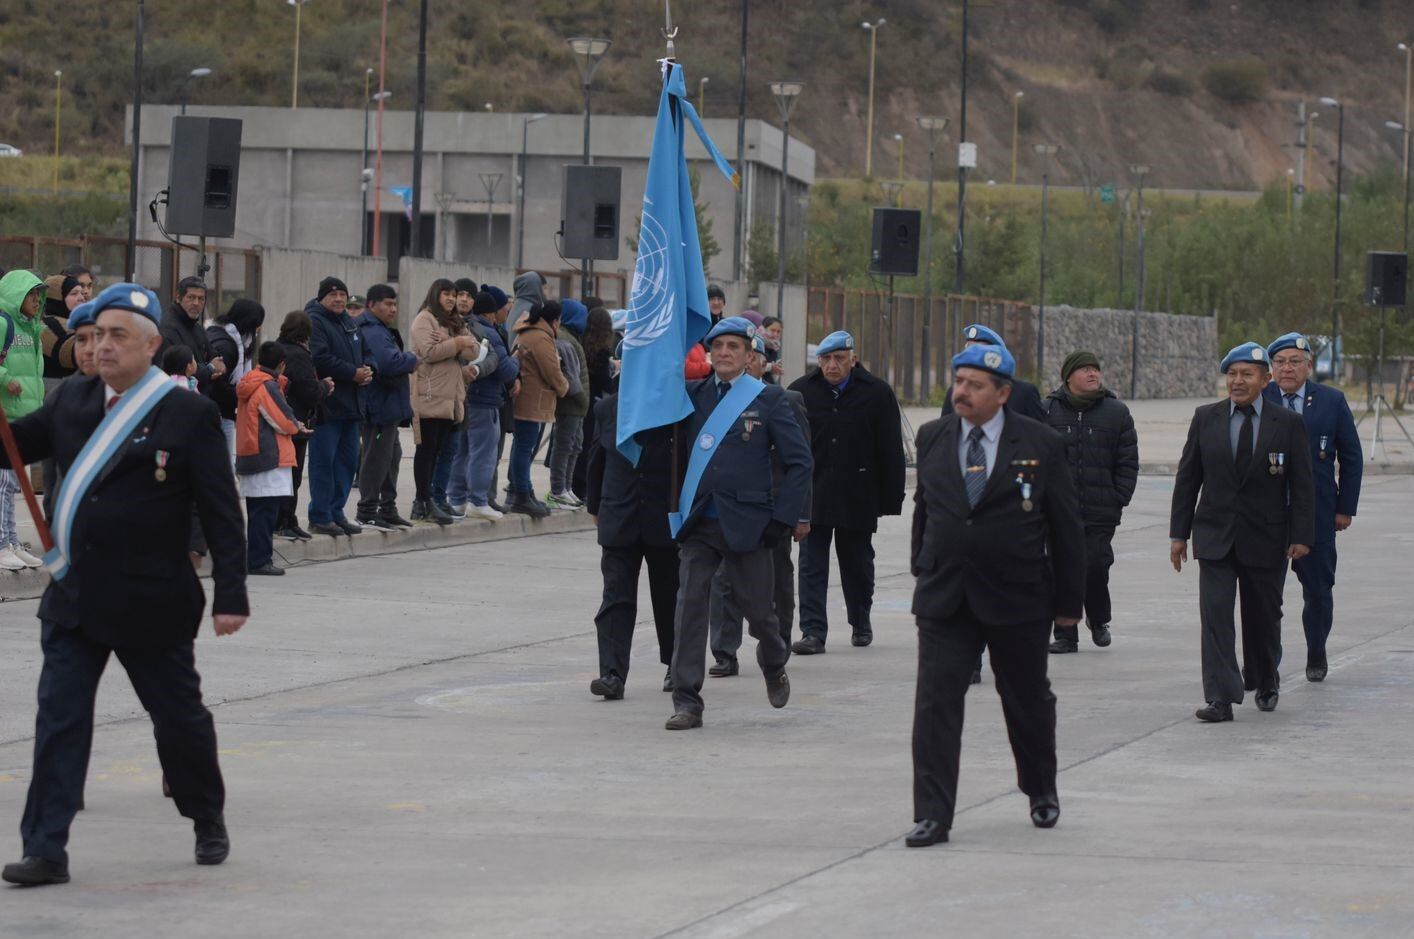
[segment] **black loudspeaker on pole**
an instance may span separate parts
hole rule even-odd
[[[1408,258],[1405,253],[1372,251],[1367,253],[1367,280],[1365,301],[1368,306],[1393,307],[1403,307],[1406,303]]]
[[[235,231],[242,130],[242,121],[238,119],[181,116],[173,118],[171,138],[165,230],[170,234],[225,238],[232,237]]]
[[[619,256],[619,230],[621,175],[621,167],[600,165],[566,164],[564,170],[561,225],[562,243],[560,251],[562,257],[597,260],[617,260]]]
[[[869,273],[896,276],[916,276],[918,272],[920,236],[922,218],[920,210],[877,207],[873,209],[873,229]]]

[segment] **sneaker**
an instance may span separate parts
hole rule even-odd
[[[394,510],[389,510],[378,513],[378,518],[386,524],[403,529],[410,529],[414,526],[412,522],[402,517]]]
[[[351,522],[346,518],[338,518],[334,520],[334,524],[342,529],[347,535],[351,536],[362,532],[362,526],[358,524]]]
[[[423,500],[415,500],[411,508],[410,517],[413,522],[419,522],[429,519],[429,506],[427,501]]]
[[[389,523],[380,517],[372,515],[366,515],[361,513],[356,517],[356,521],[359,525],[379,531],[390,532],[398,530],[397,527]]]
[[[562,504],[577,508],[581,507],[585,504],[578,496],[571,491],[565,490],[553,494],[555,499]]]
[[[0,550],[0,570],[15,571],[19,571],[27,569],[28,565],[16,554],[14,546],[6,546]]]
[[[440,509],[453,518],[458,520],[466,518],[467,512],[467,505],[464,501],[460,503],[442,502],[438,504]]]
[[[490,520],[496,520],[504,517],[504,513],[495,509],[488,505],[479,506],[474,504],[467,506],[466,515],[473,518],[482,518]]]
[[[277,537],[292,541],[297,541],[302,540],[297,532],[297,526],[289,525],[280,529],[275,533]]]
[[[301,541],[309,541],[313,540],[313,536],[310,532],[303,529],[296,524],[292,524],[288,530],[294,539]]]
[[[577,507],[572,503],[563,500],[562,495],[552,493],[547,496],[543,503],[550,511],[563,512],[574,511]]]
[[[454,524],[455,518],[444,510],[443,504],[435,501],[429,501],[427,504],[427,516],[425,520],[433,522],[439,526],[448,526]]]
[[[33,554],[30,549],[30,545],[26,543],[22,543],[13,547],[17,557],[26,564],[27,567],[34,568],[42,567],[44,563],[41,558]]]
[[[537,499],[530,493],[514,493],[507,507],[508,512],[522,514],[538,519],[542,519],[550,515],[550,508],[543,502]]]

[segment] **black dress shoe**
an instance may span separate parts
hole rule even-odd
[[[822,654],[826,652],[824,640],[810,636],[806,636],[801,639],[793,643],[791,647],[792,652],[799,655],[805,655]]]
[[[719,658],[708,670],[708,675],[712,677],[725,677],[734,676],[739,674],[739,661],[735,658]]]
[[[344,533],[351,536],[361,533],[363,530],[362,526],[345,518],[336,518],[333,523],[344,531]]]
[[[677,712],[665,722],[665,730],[682,730],[702,727],[702,715],[689,712]]]
[[[1066,638],[1062,638],[1055,640],[1049,644],[1048,649],[1051,654],[1057,654],[1076,653],[1078,650],[1078,641]]]
[[[1320,665],[1308,665],[1305,671],[1306,677],[1309,682],[1320,682],[1324,681],[1328,673],[1328,666],[1324,664]]]
[[[1032,822],[1036,827],[1046,829],[1053,828],[1058,821],[1060,813],[1058,798],[1055,793],[1048,793],[1030,798],[1030,815]]]
[[[266,564],[256,568],[249,569],[247,573],[250,575],[281,576],[285,575],[285,570],[274,565],[273,562],[267,562]]]
[[[327,535],[333,537],[342,537],[347,535],[347,532],[340,526],[331,522],[315,522],[310,524],[309,531],[315,534]]]
[[[928,846],[938,843],[946,843],[949,839],[949,829],[943,826],[939,821],[931,819],[922,819],[917,822],[914,829],[905,836],[905,844],[909,847],[921,847]]]
[[[9,883],[24,886],[33,886],[68,883],[70,878],[66,864],[33,856],[26,856],[19,862],[5,865],[0,874],[0,878]]]
[[[1231,704],[1227,702],[1216,702],[1211,702],[1195,711],[1195,716],[1202,722],[1224,722],[1233,720],[1233,714]]]
[[[671,669],[670,667],[666,670],[661,690],[666,693],[670,693],[674,690]]]
[[[775,679],[767,679],[766,684],[769,703],[775,708],[784,708],[790,699],[790,686],[788,677],[784,671]]]
[[[1275,710],[1277,706],[1279,695],[1277,690],[1266,691],[1258,692],[1255,697],[1256,703],[1259,709],[1264,712],[1270,712]]]
[[[195,859],[199,865],[219,865],[229,856],[230,845],[228,834],[222,817],[214,820],[198,821],[194,822],[195,838]]]
[[[1108,647],[1112,641],[1109,625],[1091,626],[1090,629],[1093,643],[1098,647]]]
[[[854,647],[867,647],[872,643],[873,639],[872,629],[857,629],[852,632],[851,642]]]
[[[617,675],[612,674],[591,680],[590,689],[592,694],[601,696],[608,700],[621,700],[624,695],[624,683]]]

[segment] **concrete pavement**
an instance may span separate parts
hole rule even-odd
[[[1146,476],[1116,541],[1114,646],[1051,660],[1060,707],[1061,825],[1039,832],[1027,821],[990,676],[973,693],[965,738],[959,812],[951,845],[905,850],[900,837],[911,825],[909,740],[916,648],[909,608],[906,519],[888,519],[879,537],[875,646],[855,651],[833,634],[828,655],[791,660],[793,700],[783,711],[769,708],[759,673],[707,681],[705,728],[675,735],[661,728],[671,709],[645,612],[625,701],[603,703],[586,692],[596,670],[592,618],[598,599],[597,553],[590,533],[553,535],[316,565],[253,583],[254,618],[240,635],[216,641],[206,627],[197,652],[221,738],[233,856],[217,869],[192,864],[190,827],[162,797],[150,726],[116,664],[101,689],[87,803],[73,830],[71,886],[0,892],[0,935],[75,937],[368,937],[761,936],[1392,937],[1409,935],[1414,916],[1414,754],[1407,743],[1414,710],[1414,626],[1408,582],[1414,478],[1371,478],[1355,526],[1343,535],[1330,680],[1306,684],[1295,578],[1287,585],[1286,682],[1278,711],[1261,715],[1249,701],[1231,724],[1201,725],[1195,569],[1176,576],[1167,566],[1168,479]],[[18,858],[17,825],[28,779],[38,655],[33,601],[0,605],[0,860]]]

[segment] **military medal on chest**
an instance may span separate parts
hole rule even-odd
[[[1032,484],[1025,480],[1024,476],[1019,474],[1016,481],[1019,485],[1022,498],[1021,505],[1024,511],[1029,512],[1034,509],[1034,504],[1031,499],[1032,489]]]
[[[157,450],[154,455],[156,466],[154,473],[155,480],[160,483],[166,481],[167,477],[166,467],[170,457],[170,452],[162,450]]]
[[[1269,453],[1269,474],[1274,476],[1279,475],[1284,473],[1284,453]]]
[[[1319,440],[1319,459],[1325,461],[1328,442],[1328,436],[1321,436]]]

